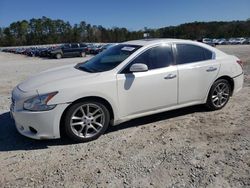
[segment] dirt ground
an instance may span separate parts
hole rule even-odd
[[[223,46],[217,47],[226,52],[237,55],[244,61],[245,80],[244,87],[239,93],[232,98],[224,109],[212,112],[207,111],[201,106],[190,107],[141,118],[110,128],[107,133],[95,141],[79,144],[74,144],[67,140],[49,140],[37,141],[26,138],[18,134],[9,115],[10,93],[14,86],[30,75],[48,68],[71,63],[83,62],[83,58],[70,58],[58,60],[33,58],[0,52],[0,187],[211,187],[250,187],[250,45],[247,46]]]

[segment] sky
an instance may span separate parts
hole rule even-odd
[[[61,19],[65,21],[69,21],[71,24],[75,24],[84,21],[93,25],[101,25],[109,28],[117,26],[118,27],[125,27],[130,30],[137,30],[145,28],[143,27],[154,28],[158,28],[168,26],[175,26],[186,22],[203,21],[221,21],[244,20],[250,18],[250,0],[0,0],[0,27],[7,27],[11,23],[15,21],[19,21],[24,19],[28,20],[32,18],[40,18],[44,16],[54,19]]]

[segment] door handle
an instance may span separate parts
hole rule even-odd
[[[218,69],[215,67],[210,67],[205,71],[209,72],[216,71]]]
[[[174,74],[170,74],[165,77],[163,78],[166,79],[171,79],[176,78],[176,75]]]

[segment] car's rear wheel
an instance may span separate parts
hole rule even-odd
[[[206,106],[211,110],[217,110],[223,108],[227,103],[228,102],[232,91],[231,92],[231,87],[228,81],[224,79],[220,79],[216,81],[215,81],[210,90],[207,100]]]
[[[80,55],[82,57],[86,57],[86,52],[81,52]]]
[[[72,105],[69,109],[66,114],[64,127],[66,135],[75,141],[80,142],[85,142],[90,141],[96,139],[104,133],[108,127],[110,120],[110,115],[108,110],[105,105],[99,102],[93,101],[85,101],[87,102],[82,102]]]
[[[61,59],[62,58],[62,54],[58,53],[56,55],[56,59]]]

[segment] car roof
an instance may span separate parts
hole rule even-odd
[[[195,41],[189,40],[181,39],[161,38],[162,39],[155,38],[151,38],[153,39],[145,39],[129,41],[123,43],[121,44],[136,45],[142,46],[144,47],[156,45],[162,43],[178,43],[191,44],[200,46],[210,50],[216,53],[216,56],[221,56],[225,55],[225,53],[211,46],[210,45]]]
[[[136,45],[145,46],[154,44],[163,43],[163,42],[168,43],[181,42],[185,42],[185,43],[189,42],[193,42],[195,41],[180,39],[175,39],[167,38],[169,39],[165,38],[166,39],[162,38],[153,38],[151,39],[144,39],[129,41],[123,43],[123,44],[127,44]]]

